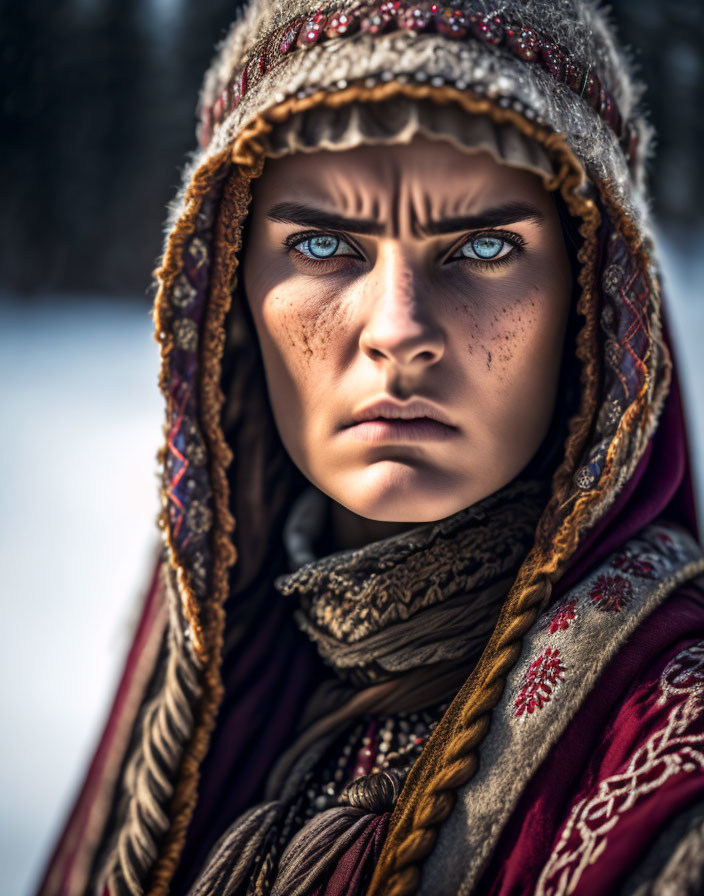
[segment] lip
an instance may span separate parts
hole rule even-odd
[[[374,443],[380,443],[392,441],[414,441],[445,440],[457,433],[456,429],[438,421],[425,417],[406,419],[376,419],[363,421],[346,427],[345,431],[351,435],[363,441]]]
[[[424,419],[441,424],[450,429],[457,429],[443,410],[425,399],[415,398],[403,404],[388,396],[383,396],[353,411],[352,419],[345,425],[351,426],[369,421],[375,421],[381,418],[386,421],[413,421],[417,422]]]

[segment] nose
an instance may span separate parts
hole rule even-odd
[[[384,359],[399,367],[416,367],[429,366],[441,359],[444,349],[444,336],[436,318],[430,311],[428,290],[423,284],[417,268],[396,246],[388,246],[379,251],[375,266],[367,276],[365,283],[366,300],[362,303],[366,311],[365,321],[360,336],[360,349],[375,362]]]

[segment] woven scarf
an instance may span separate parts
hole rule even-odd
[[[292,571],[277,577],[274,585],[284,597],[298,600],[294,618],[336,674],[313,694],[292,744],[272,770],[265,791],[266,801],[250,809],[227,830],[212,850],[189,896],[233,896],[240,893],[287,894],[313,892],[334,866],[339,856],[360,838],[382,835],[380,818],[386,819],[404,780],[438,718],[469,672],[489,637],[516,572],[533,541],[537,521],[547,499],[547,485],[541,481],[519,479],[480,502],[438,522],[427,523],[357,549],[340,551],[316,559],[316,545],[326,530],[327,498],[315,489],[304,491],[290,512],[284,534]],[[404,731],[409,717],[415,727],[412,742],[399,751],[388,736],[386,751],[368,761],[375,774],[362,774],[353,759],[364,750],[370,728]],[[340,770],[334,778],[327,776],[331,766]]]
[[[342,677],[360,686],[386,680],[412,669],[471,656],[485,643],[495,622],[498,607],[533,539],[537,520],[548,496],[542,482],[517,480],[502,490],[447,518],[369,544],[359,549],[342,551],[308,562],[273,582],[282,595],[299,597],[296,622],[315,644],[323,659]],[[313,523],[307,534],[310,543],[319,535],[323,519],[318,507],[311,507],[313,496],[304,495]],[[304,546],[305,530],[299,524],[296,547],[300,551]]]

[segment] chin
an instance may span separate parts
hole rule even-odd
[[[479,500],[487,494],[477,482],[473,483],[441,469],[425,467],[421,469],[416,465],[397,461],[383,461],[372,465],[348,477],[332,490],[324,489],[337,501],[359,516],[380,522],[421,523],[443,519]]]

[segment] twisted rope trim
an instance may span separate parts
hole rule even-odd
[[[184,748],[191,733],[193,722],[192,706],[200,692],[199,671],[191,652],[185,649],[181,627],[175,619],[177,599],[173,570],[165,569],[165,582],[169,610],[168,655],[163,682],[158,692],[145,706],[139,723],[141,731],[140,742],[128,760],[124,774],[123,799],[125,806],[125,819],[117,833],[115,842],[106,859],[98,876],[100,893],[107,886],[111,894],[141,896],[144,882],[157,856],[162,837],[169,824],[167,808],[174,791],[173,780],[176,776]]]

